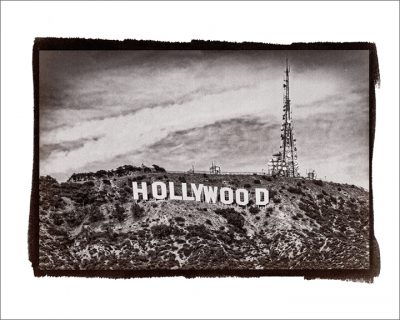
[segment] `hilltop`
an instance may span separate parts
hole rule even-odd
[[[262,175],[216,175],[189,173],[171,173],[160,167],[147,168],[125,166],[111,171],[102,170],[95,173],[75,174],[66,182],[60,183],[50,176],[39,178],[40,207],[39,268],[48,270],[97,269],[119,270],[124,269],[333,269],[369,269],[369,193],[361,188],[351,185],[300,178],[271,177]],[[251,200],[248,206],[229,205],[169,200],[134,201],[132,197],[132,181],[144,181],[149,184],[155,181],[174,182],[178,185],[183,182],[223,187],[245,188],[252,192],[256,186],[270,191],[270,203],[264,207],[257,207]]]

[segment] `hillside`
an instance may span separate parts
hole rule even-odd
[[[97,269],[119,270],[124,269],[336,269],[369,268],[369,193],[363,189],[355,186],[313,180],[247,175],[219,175],[168,173],[159,168],[155,171],[126,166],[120,170],[104,171],[88,175],[76,175],[67,182],[61,184],[51,177],[40,177],[40,211],[39,268],[48,270]],[[145,181],[149,184],[155,181],[173,181],[178,186],[183,182],[235,188],[241,187],[253,191],[255,187],[264,187],[270,191],[270,203],[265,207],[257,207],[251,203],[247,206],[200,203],[188,201],[166,200],[133,201],[132,196],[131,181]]]

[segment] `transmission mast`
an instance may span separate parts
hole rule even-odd
[[[273,157],[268,164],[270,174],[292,177],[299,177],[297,156],[296,139],[294,139],[294,128],[292,119],[292,115],[290,95],[290,87],[289,78],[290,68],[286,57],[286,65],[285,76],[283,86],[284,90],[283,97],[283,113],[281,129],[281,140],[279,153],[273,155]]]

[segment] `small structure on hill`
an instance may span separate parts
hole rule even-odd
[[[287,168],[286,163],[282,158],[282,156],[281,152],[279,152],[275,154],[274,153],[271,159],[268,163],[268,174],[271,175],[276,175],[280,174],[284,176],[286,175]]]
[[[215,165],[213,161],[212,164],[210,168],[210,174],[221,174],[221,167],[216,165],[216,163]]]
[[[194,165],[192,165],[191,169],[189,169],[187,173],[192,174],[196,173],[195,172]]]
[[[308,169],[306,173],[307,179],[314,180],[318,177],[317,176],[316,173],[314,169]]]

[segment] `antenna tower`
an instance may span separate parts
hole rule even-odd
[[[299,177],[297,155],[296,140],[294,137],[294,129],[292,117],[290,94],[289,78],[290,68],[286,57],[286,65],[285,76],[283,86],[284,90],[283,97],[283,113],[281,129],[281,140],[279,153],[273,155],[273,157],[268,164],[270,174],[291,177]]]

